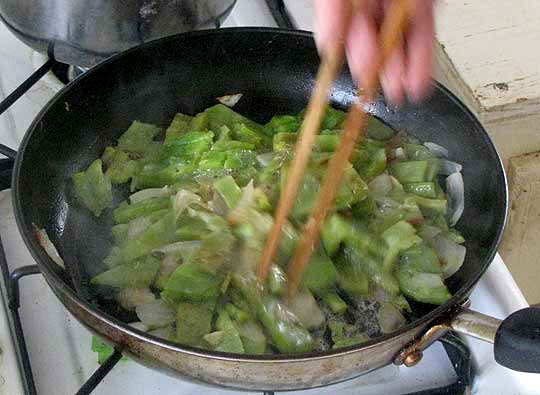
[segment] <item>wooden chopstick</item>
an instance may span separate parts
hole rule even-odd
[[[273,226],[267,240],[258,269],[257,278],[260,285],[264,283],[276,253],[280,238],[282,228],[294,203],[306,167],[308,163],[315,138],[325,114],[325,109],[328,102],[328,92],[343,62],[343,52],[336,47],[331,55],[325,57],[319,70],[316,80],[314,93],[309,102],[301,129],[300,139],[296,145],[293,159],[291,165],[286,186],[281,195],[276,212]]]
[[[263,284],[268,274],[277,250],[283,226],[293,205],[307,165],[309,160],[313,144],[325,114],[325,110],[329,100],[328,93],[344,60],[344,49],[342,43],[337,43],[328,53],[324,54],[316,79],[314,92],[310,99],[301,128],[299,140],[296,145],[294,155],[289,172],[287,183],[281,194],[279,203],[276,212],[273,226],[267,239],[260,263],[258,267],[257,277],[259,286]],[[353,12],[352,7],[358,7],[357,3],[350,1],[351,8],[347,14],[348,18],[345,23],[347,29]]]
[[[363,105],[373,99],[376,93],[379,81],[379,73],[395,47],[401,43],[411,10],[409,0],[397,0],[392,5],[383,23],[380,33],[381,52],[375,66],[370,71],[363,85],[364,90],[363,99],[351,107],[345,122],[344,132],[338,150],[333,156],[330,161],[316,206],[311,216],[306,223],[302,239],[296,249],[288,271],[288,299],[294,297],[305,269],[319,241],[319,234],[323,223],[341,185],[343,175],[358,138],[364,135],[364,129],[368,115],[363,109]]]

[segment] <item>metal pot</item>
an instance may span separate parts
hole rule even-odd
[[[86,67],[90,67],[113,54],[147,41],[182,32],[218,27],[232,10],[236,0],[137,0],[121,1],[99,0],[0,0],[0,18],[17,37],[37,51],[51,54],[58,60],[64,63]]]
[[[243,93],[243,98],[235,107],[236,111],[263,123],[277,113],[296,113],[305,106],[311,93],[319,61],[314,41],[309,33],[260,28],[236,28],[187,33],[154,41],[129,50],[99,64],[67,86],[48,103],[31,125],[17,153],[13,179],[13,197],[17,222],[24,240],[50,287],[70,312],[88,328],[136,360],[182,378],[222,386],[252,390],[285,390],[315,387],[337,382],[365,373],[389,363],[412,365],[420,359],[422,350],[449,330],[454,330],[494,342],[496,361],[515,369],[540,373],[540,345],[538,339],[540,309],[525,309],[514,314],[502,322],[464,309],[469,295],[493,259],[505,225],[508,205],[506,179],[500,159],[488,135],[470,111],[442,86],[436,84],[433,95],[426,102],[397,109],[389,108],[380,96],[368,110],[395,129],[407,131],[422,140],[435,142],[449,149],[450,158],[462,162],[465,187],[465,212],[457,227],[466,239],[467,254],[463,267],[446,282],[454,296],[442,306],[413,305],[414,320],[395,332],[356,346],[311,354],[248,356],[207,351],[165,341],[133,328],[120,319],[116,305],[99,298],[88,284],[89,278],[101,270],[99,266],[110,247],[111,216],[103,215],[98,219],[76,202],[71,181],[72,174],[86,167],[120,136],[134,119],[164,125],[178,112],[193,114],[216,103],[216,98],[226,94]],[[355,100],[355,86],[349,73],[344,71],[338,78],[331,93],[332,104],[345,109]],[[45,229],[66,263],[65,271],[52,261],[38,241],[33,224]],[[127,198],[127,191],[118,200]]]

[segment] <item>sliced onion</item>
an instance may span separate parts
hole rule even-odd
[[[240,199],[237,205],[229,214],[229,220],[236,223],[243,223],[247,222],[251,219],[251,215],[255,213],[251,209],[255,202],[255,191],[253,185],[253,180],[249,180],[251,181],[242,189],[242,194]]]
[[[454,226],[462,216],[464,209],[464,184],[463,179],[461,173],[452,173],[446,180],[446,189],[448,200],[448,217],[450,226]]]
[[[196,240],[192,241],[182,241],[169,244],[153,250],[153,252],[157,252],[162,253],[166,255],[177,255],[181,256],[183,261],[188,260],[191,255],[199,248],[201,244],[201,240]]]
[[[433,247],[443,266],[443,278],[448,278],[458,271],[462,265],[464,261],[466,253],[466,248],[462,245],[456,243],[445,234],[441,233],[434,237],[430,242],[431,246]]]
[[[393,189],[393,185],[391,177],[387,173],[383,173],[373,179],[369,184],[369,191],[375,196],[385,196]]]
[[[387,303],[382,303],[378,311],[377,316],[380,328],[383,333],[391,333],[395,331],[407,323],[406,319],[401,313],[398,308],[390,303],[386,302]]]
[[[441,163],[439,170],[439,174],[446,175],[448,175],[461,172],[462,168],[462,165],[442,158]]]
[[[279,320],[287,322],[296,322],[296,323],[300,322],[299,318],[295,315],[289,307],[280,301],[274,298],[265,300],[265,307],[268,312],[272,315],[279,318]]]
[[[400,207],[400,203],[387,196],[384,196],[375,198],[376,203],[378,208],[383,212],[388,211],[386,210],[398,208]]]
[[[144,304],[155,301],[155,295],[151,292],[149,288],[124,288],[116,295],[116,299],[121,306],[127,310],[133,310],[138,306]]]
[[[180,260],[181,254],[178,252],[173,252],[165,255],[165,256],[161,262],[160,269],[158,273],[158,277],[161,276],[167,276],[171,274],[180,264]]]
[[[406,160],[407,158],[407,156],[403,148],[401,147],[399,147],[394,150],[394,157],[397,159],[402,160]]]
[[[252,217],[251,223],[255,226],[257,231],[261,234],[266,235],[270,232],[274,222],[272,215],[268,213],[262,213],[252,208],[250,216]]]
[[[250,181],[246,186],[242,188],[242,194],[237,206],[241,208],[244,207],[252,207],[255,201],[255,194],[254,189],[253,180],[250,180]]]
[[[435,288],[444,287],[445,285],[440,275],[439,274],[427,273],[423,272],[419,272],[414,274],[414,275],[411,279],[414,287],[423,288]]]
[[[423,224],[425,225],[422,225],[418,232],[418,235],[423,239],[427,241],[429,241],[442,232],[443,231],[439,228],[434,226]]]
[[[203,336],[203,339],[209,344],[214,347],[218,346],[222,341],[225,333],[224,331],[214,331]]]
[[[266,152],[268,153],[261,154],[256,156],[257,161],[263,166],[268,166],[270,163],[274,158],[276,154],[275,152]]]
[[[165,285],[168,280],[174,271],[179,267],[182,262],[178,254],[176,253],[172,253],[166,255],[161,262],[160,267],[158,273],[156,277],[156,285],[160,288]]]
[[[390,178],[392,182],[393,188],[397,188],[402,191],[403,191],[403,187],[401,183],[395,177],[391,176],[390,177]]]
[[[227,95],[220,97],[217,98],[218,101],[223,104],[229,107],[233,107],[236,105],[243,95],[244,94],[238,93],[240,94]]]
[[[171,326],[167,326],[167,327],[160,328],[149,331],[148,334],[152,335],[153,336],[167,340],[172,340],[172,338],[174,331],[172,327]]]
[[[145,230],[152,224],[150,218],[146,217],[138,217],[129,222],[128,227],[127,239],[130,240],[132,239]]]
[[[45,230],[39,228],[34,224],[32,224],[34,228],[38,241],[41,246],[52,260],[58,265],[65,270],[65,265],[63,260],[60,256],[56,248],[48,236]]]
[[[143,332],[147,332],[148,330],[148,328],[144,323],[140,322],[131,322],[133,323],[129,323],[128,325],[134,328]]]
[[[246,338],[250,340],[255,343],[260,344],[265,342],[266,337],[263,331],[259,325],[252,321],[248,321],[243,323],[238,323],[238,329],[242,338]]]
[[[447,158],[449,154],[449,151],[445,148],[435,143],[431,142],[425,142],[424,145],[432,154],[438,157],[443,158]]]
[[[244,273],[248,273],[256,271],[258,263],[261,259],[262,251],[252,248],[244,244],[240,249],[238,256],[238,271]]]
[[[174,322],[176,318],[176,312],[169,304],[162,299],[158,299],[149,303],[143,304],[136,307],[136,313],[141,322],[150,328],[157,328],[164,327]]]
[[[303,291],[305,292],[298,293],[292,301],[287,305],[292,312],[305,327],[309,329],[320,327],[325,321],[324,315],[310,291]]]
[[[393,297],[384,288],[380,287],[375,287],[372,292],[373,299],[381,303],[386,303],[391,301]]]
[[[414,136],[405,134],[406,141],[410,144],[414,144],[418,145],[421,144],[420,140]]]
[[[202,201],[201,197],[193,192],[186,190],[182,189],[177,192],[173,202],[173,206],[175,213],[176,217],[178,218],[182,215],[183,211],[187,209],[191,204],[196,203],[201,203]]]
[[[211,210],[212,211],[217,214],[221,216],[226,216],[229,210],[227,205],[225,201],[219,193],[214,193],[213,196],[212,200],[208,202],[208,205]]]
[[[141,190],[130,195],[129,199],[132,204],[151,198],[157,197],[161,197],[171,195],[173,192],[172,188],[166,186],[162,188],[150,188]]]

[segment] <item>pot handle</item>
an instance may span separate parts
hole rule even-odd
[[[450,324],[451,328],[456,332],[477,338],[494,344],[494,352],[495,360],[501,365],[513,370],[532,373],[540,373],[540,308],[528,307],[515,312],[502,321],[494,318],[465,308],[453,318]]]

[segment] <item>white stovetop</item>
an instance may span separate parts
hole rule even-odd
[[[91,336],[64,308],[56,299],[40,275],[24,279],[21,285],[21,314],[31,361],[39,393],[59,395],[74,393],[97,368],[96,355],[90,350]],[[328,388],[302,392],[302,394],[356,394],[361,385],[363,394],[404,393],[446,385],[454,381],[453,370],[440,344],[436,344],[427,350],[421,363],[413,368],[389,366],[362,378]],[[128,361],[119,363],[96,390],[95,394],[116,394],[120,391],[131,394],[200,394],[213,393],[227,395],[235,392],[207,388],[176,380]],[[491,346],[476,340],[468,340],[480,373],[473,391],[479,394],[540,394],[540,382],[535,375],[512,372],[497,365],[493,359]],[[484,313],[502,318],[527,305],[523,297],[501,259],[498,255],[472,295],[472,307]],[[50,75],[34,87],[0,118],[0,142],[16,148],[33,118],[58,89],[58,85]],[[44,58],[31,51],[11,35],[0,22],[0,98],[7,95],[35,70],[36,66],[44,62]],[[16,228],[9,191],[0,192],[0,236],[4,244],[10,269],[34,263]],[[0,346],[4,352],[0,364],[0,394],[22,394],[11,340],[6,326],[5,311],[0,305]],[[235,10],[224,26],[276,26],[263,0],[239,0]],[[304,30],[311,30],[312,6],[309,0],[287,0],[295,21]]]

